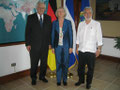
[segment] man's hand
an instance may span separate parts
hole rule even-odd
[[[52,49],[51,45],[49,45],[49,49]]]
[[[80,45],[76,44],[76,50],[77,56],[79,52],[78,51],[79,46]]]
[[[26,47],[28,51],[29,53],[31,49],[31,48],[30,44],[29,46],[26,46]]]
[[[102,46],[98,46],[97,49],[96,53],[96,57],[98,57],[100,55]]]
[[[98,57],[100,55],[101,51],[100,49],[97,49],[96,53],[96,57]]]
[[[76,49],[76,52],[78,56],[78,49]]]
[[[70,55],[73,51],[72,48],[69,48],[69,53]]]

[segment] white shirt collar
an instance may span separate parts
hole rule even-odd
[[[40,20],[40,16],[37,12],[38,19]],[[44,15],[42,13],[41,17],[42,15],[42,20],[43,22]]]
[[[93,19],[92,18],[88,24],[84,21],[85,24],[88,25],[91,23],[92,23]]]

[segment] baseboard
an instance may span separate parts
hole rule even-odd
[[[30,70],[26,70],[22,71],[5,76],[1,77],[0,78],[0,84],[2,84],[15,80],[19,79],[26,76],[30,75]]]
[[[112,61],[113,62],[120,63],[120,58],[111,56],[109,56],[101,54],[98,58],[104,60]]]
[[[22,78],[26,76],[29,76],[30,74],[30,69],[29,69],[22,71],[8,75],[0,77],[0,84],[8,83],[8,82]],[[40,71],[40,67],[38,67],[38,73]]]
[[[6,76],[0,77],[0,84],[3,84],[14,80],[19,79],[26,76],[30,75],[30,70],[29,69],[27,70],[22,71],[15,73],[11,74]],[[120,58],[115,57],[111,56],[104,55],[100,55],[98,58],[98,59],[107,60],[118,63],[120,63]]]

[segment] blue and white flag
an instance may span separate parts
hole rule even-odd
[[[89,1],[90,0],[82,0],[81,4],[80,15],[80,22],[83,21],[84,21],[85,17],[84,19],[83,11],[85,7],[90,6]]]
[[[65,18],[71,21],[73,33],[73,52],[74,53],[70,54],[70,59],[69,63],[70,61],[69,65],[69,69],[70,69],[74,66],[76,61],[75,56],[76,42],[76,33],[75,24],[74,13],[74,9],[73,2],[74,4],[73,0],[64,0],[64,7],[66,11],[66,17]]]

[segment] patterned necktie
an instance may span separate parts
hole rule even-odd
[[[40,16],[40,25],[42,28],[42,16]]]

